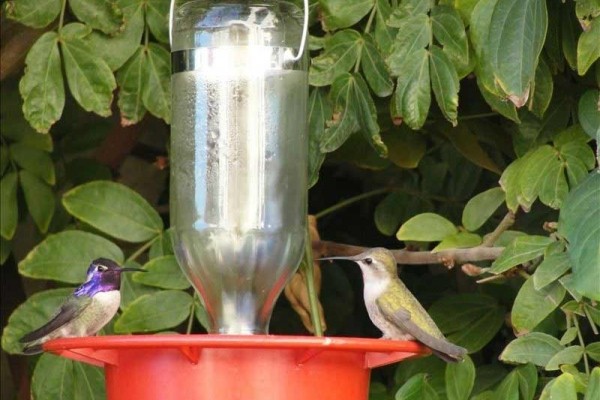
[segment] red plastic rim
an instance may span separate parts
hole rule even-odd
[[[84,337],[55,339],[44,344],[44,350],[52,352],[59,352],[72,349],[92,349],[96,350],[107,349],[175,348],[183,347],[217,348],[275,349],[320,349],[373,352],[377,353],[406,352],[425,355],[431,353],[428,348],[415,341],[404,341],[346,337],[283,336],[275,335],[181,335],[173,334],[171,335],[123,335]]]

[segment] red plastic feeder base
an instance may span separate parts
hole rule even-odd
[[[249,336],[215,335],[138,335],[132,336],[110,336],[58,339],[46,343],[43,349],[58,355],[105,368],[107,395],[109,400],[302,400],[310,399],[331,400],[367,400],[371,369],[419,355],[428,354],[429,350],[416,342],[356,338],[255,335]]]

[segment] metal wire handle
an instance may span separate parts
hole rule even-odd
[[[303,0],[304,8],[303,28],[300,46],[297,55],[290,60],[294,61],[298,61],[303,55],[307,40],[308,36],[309,12],[309,0]],[[170,4],[169,17],[169,40],[171,47],[173,44],[173,40],[172,35],[175,4],[176,0],[171,0]]]
[[[170,4],[169,15],[169,41],[171,48],[173,45],[172,35],[173,25],[174,14],[175,4],[176,0],[171,0]]]
[[[297,55],[292,58],[292,61],[298,61],[303,55],[308,36],[309,13],[309,0],[304,0],[304,13],[303,28],[300,46]]]

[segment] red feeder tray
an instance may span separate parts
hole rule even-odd
[[[136,335],[132,336],[108,336],[56,339],[43,344],[45,350],[64,357],[105,368],[107,396],[109,400],[291,400],[317,399],[322,400],[367,400],[371,369],[420,355],[429,354],[430,350],[416,342],[357,338],[256,335]]]

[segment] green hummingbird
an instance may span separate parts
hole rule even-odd
[[[396,261],[392,253],[384,248],[373,248],[353,257],[331,257],[323,258],[319,260],[350,260],[356,262],[361,269],[364,282],[364,300],[370,319],[383,333],[383,339],[407,340],[417,340],[430,348],[435,355],[448,362],[459,362],[467,352],[466,349],[453,344],[448,341],[419,302],[410,292],[397,275]]]

